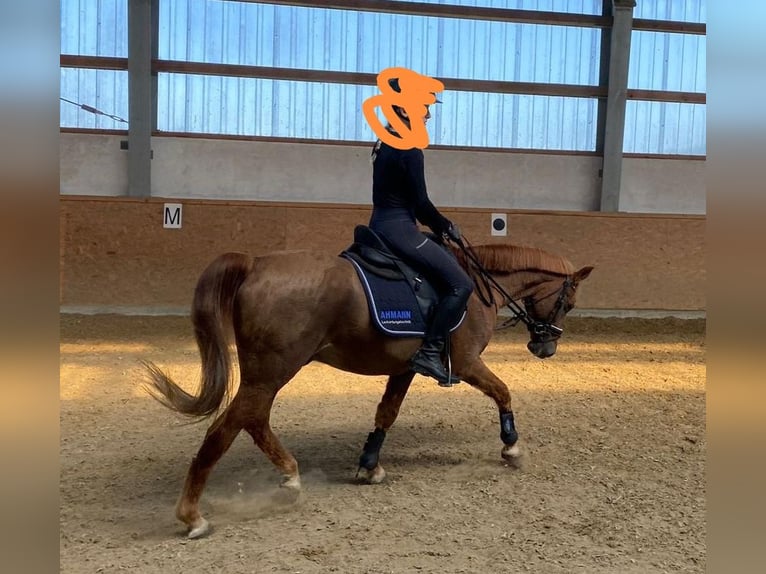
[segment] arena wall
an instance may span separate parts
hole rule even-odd
[[[82,312],[118,311],[187,312],[197,277],[212,258],[231,249],[259,255],[273,250],[312,248],[337,254],[351,242],[354,225],[367,223],[371,209],[365,204],[246,201],[164,198],[140,199],[62,195],[60,202],[60,301],[62,308]],[[498,208],[445,207],[445,215],[460,224],[464,233],[474,244],[504,242],[540,247],[570,259],[577,266],[592,265],[596,267],[579,297],[579,308],[592,310],[705,311],[705,217],[696,215],[614,214],[591,212],[553,212]],[[182,204],[182,226],[178,229],[164,228],[166,202]],[[493,237],[490,233],[491,214],[496,212],[507,214],[508,237]]]

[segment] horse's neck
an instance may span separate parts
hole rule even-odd
[[[524,270],[509,275],[501,282],[508,292],[509,295],[514,299],[522,298],[532,294],[541,284],[552,280],[560,276],[556,273],[534,270]]]

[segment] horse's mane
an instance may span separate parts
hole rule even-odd
[[[562,257],[548,253],[538,248],[512,245],[478,245],[472,247],[473,253],[485,269],[491,273],[508,273],[516,271],[538,271],[570,276],[575,270],[571,262]],[[468,268],[465,254],[460,250],[455,250],[456,256],[463,267]]]

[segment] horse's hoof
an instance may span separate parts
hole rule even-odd
[[[296,474],[297,475],[286,477],[280,485],[283,488],[292,490],[297,491],[301,491],[301,484],[300,475]]]
[[[280,486],[272,496],[272,501],[277,504],[283,506],[289,506],[295,504],[299,499],[301,492],[301,483],[299,475],[291,477],[286,477]]]
[[[187,535],[187,539],[196,539],[205,536],[210,530],[210,526],[208,521],[203,518],[199,518],[199,520],[194,524],[190,526],[190,529]]]
[[[361,473],[366,473],[366,481],[370,484],[380,484],[386,478],[386,473],[382,466],[378,465],[371,470],[365,469],[360,467],[357,476]]]
[[[501,456],[505,461],[509,463],[516,468],[520,467],[522,459],[522,454],[518,444],[513,444],[515,445],[509,446],[505,445],[501,451]]]

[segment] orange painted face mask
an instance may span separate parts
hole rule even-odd
[[[397,149],[426,148],[429,142],[425,124],[426,120],[430,118],[430,104],[441,103],[436,97],[436,92],[443,91],[444,85],[439,81],[405,68],[389,68],[377,75],[377,86],[383,92],[364,101],[362,108],[366,120],[380,140]],[[381,122],[374,110],[379,106],[395,133],[391,133]],[[422,121],[405,121],[411,118],[422,118]],[[404,112],[404,114],[397,113],[397,109]]]

